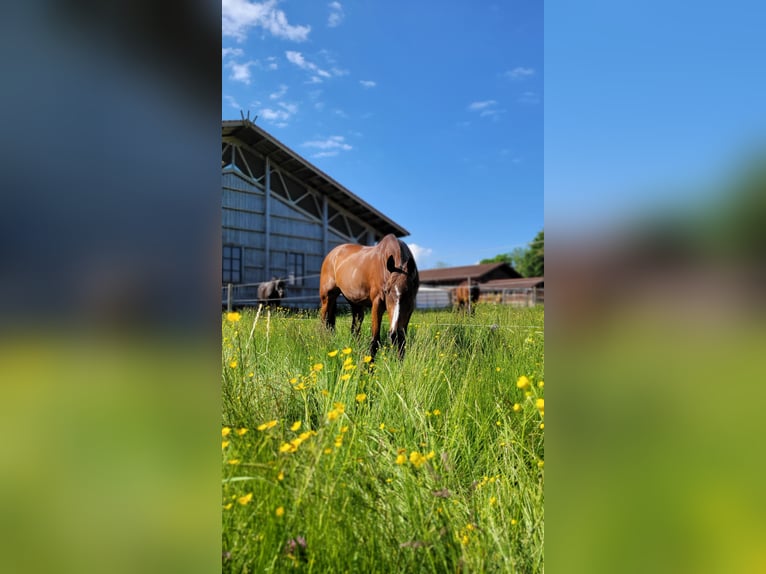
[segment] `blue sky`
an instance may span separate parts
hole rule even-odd
[[[543,8],[539,0],[450,2],[412,1],[222,0],[222,119],[238,119],[242,110],[258,116],[257,124],[411,232],[405,240],[413,246],[421,270],[440,262],[455,265],[471,264],[528,243],[543,226]]]

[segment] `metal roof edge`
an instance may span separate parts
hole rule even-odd
[[[239,127],[253,131],[268,140],[298,161],[318,176],[324,179],[363,207],[386,222],[395,229],[402,232],[398,237],[405,237],[411,235],[408,230],[385,215],[345,187],[330,176],[304,158],[299,154],[280,141],[271,134],[258,126],[248,119],[241,119],[239,120],[222,120],[222,128],[234,128]]]

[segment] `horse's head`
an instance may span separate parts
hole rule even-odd
[[[384,290],[390,321],[389,335],[393,344],[398,347],[399,356],[403,358],[406,332],[411,315],[415,308],[416,297],[419,286],[419,276],[416,264],[412,257],[404,259],[399,267],[397,267],[393,256],[389,256],[386,262],[387,276],[384,283]]]
[[[272,297],[276,296],[280,299],[284,298],[285,288],[285,281],[282,279],[278,279],[274,278],[276,279],[272,279],[272,290],[271,288]]]

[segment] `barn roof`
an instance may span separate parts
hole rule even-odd
[[[544,277],[536,277],[532,278],[499,279],[487,281],[481,285],[482,290],[507,289],[517,289],[539,287],[544,287]]]
[[[318,168],[249,120],[222,120],[222,136],[237,138],[263,156],[267,156],[284,171],[326,196],[335,203],[373,227],[383,235],[390,233],[400,237],[409,235],[409,231],[399,225],[363,200]]]
[[[458,284],[470,278],[471,280],[479,283],[483,283],[491,279],[508,278],[519,278],[520,274],[514,270],[511,266],[506,263],[496,263],[480,264],[464,266],[439,268],[434,269],[422,270],[419,273],[421,283],[440,284]]]

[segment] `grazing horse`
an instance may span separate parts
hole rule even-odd
[[[271,281],[260,283],[258,287],[257,294],[260,303],[268,304],[271,307],[278,307],[280,304],[285,292],[285,283],[283,279],[272,278]]]
[[[419,275],[415,261],[407,245],[392,234],[388,234],[375,246],[364,246],[356,244],[343,244],[336,247],[327,255],[322,265],[320,279],[321,319],[327,327],[334,329],[336,314],[336,302],[339,295],[343,294],[350,304],[352,311],[352,334],[359,336],[365,308],[372,307],[372,339],[369,355],[374,359],[380,345],[380,332],[383,313],[388,310],[390,321],[389,336],[392,343],[397,346],[399,357],[404,358],[406,332],[411,315],[415,307],[416,297],[419,286]]]
[[[463,282],[454,290],[454,303],[457,310],[466,310],[471,305],[471,311],[474,311],[473,304],[477,302],[480,296],[480,288],[478,283],[471,283],[470,288],[467,282]]]

